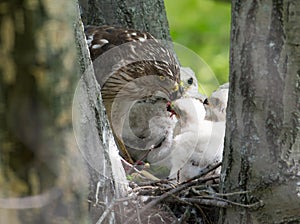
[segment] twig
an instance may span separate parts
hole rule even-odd
[[[138,223],[141,224],[142,224],[139,210],[138,205],[139,204],[136,204],[136,208]]]
[[[187,206],[185,211],[178,221],[178,224],[186,223],[185,222],[187,218],[188,218],[190,214],[189,215],[191,208],[190,206]]]
[[[105,210],[101,216],[98,220],[96,224],[101,224],[107,216],[114,206],[120,203],[134,199],[136,197],[132,197],[132,196],[130,197],[119,198],[114,200],[113,200]],[[97,202],[102,204],[106,204],[103,202]]]
[[[231,205],[227,202],[220,201],[216,200],[208,199],[190,198],[181,198],[179,199],[185,202],[201,204],[206,205],[215,206],[224,208],[231,207]]]
[[[115,205],[115,201],[112,201],[109,205],[105,210],[101,216],[98,220],[96,224],[101,224],[110,212],[114,206]]]
[[[192,187],[191,189],[193,193],[200,195],[203,195],[200,193],[203,193],[203,191],[207,190],[207,185],[205,184],[203,185],[197,185]],[[210,184],[210,186],[209,184],[210,188],[218,188],[219,186],[219,184]],[[211,190],[210,192],[212,193]]]
[[[213,200],[221,202],[225,202],[225,203],[241,207],[248,208],[257,208],[263,206],[263,202],[261,201],[255,202],[257,203],[247,204],[243,204],[235,202],[225,199],[219,197],[205,196],[199,196],[196,198],[186,198],[187,199],[189,199],[186,201],[191,201],[191,203],[194,199],[196,204],[197,200],[199,200],[199,202],[202,200]],[[185,199],[184,197],[184,201]],[[213,203],[212,205],[214,205]]]
[[[182,201],[181,198],[175,195],[171,195],[170,197],[175,199],[177,201],[181,203],[185,204],[189,206],[192,205],[191,203],[186,201]]]
[[[133,165],[128,162],[122,158],[121,157],[121,161],[125,164],[130,167],[131,170],[129,171],[133,170],[137,173],[145,177],[150,180],[159,181],[159,179],[150,173],[145,170],[139,170]]]
[[[138,186],[147,186],[151,185],[164,184],[170,184],[171,179],[159,179],[161,180],[150,181],[137,183]]]
[[[169,215],[171,215],[173,219],[177,219],[177,218],[174,213],[170,208],[170,207],[165,204],[163,204],[162,207],[167,211]]]
[[[131,190],[134,192],[137,192],[141,190],[145,190],[146,188],[146,190],[150,189],[151,190],[158,189],[158,187],[152,186],[148,186],[150,185],[146,186],[137,187]]]
[[[193,204],[200,212],[205,220],[208,222],[206,223],[212,224],[211,220],[209,219],[208,218],[204,211],[202,209],[198,204]]]
[[[225,199],[221,198],[216,198],[221,201],[227,202],[233,205],[245,208],[251,208],[256,209],[263,206],[264,205],[263,201],[259,201],[251,204],[243,204],[235,202]]]
[[[220,166],[221,166],[222,163],[220,162],[213,165],[210,165],[205,168],[202,170],[201,171],[198,175],[189,180],[188,182],[192,181],[196,179],[198,179],[207,174],[216,169]]]
[[[121,161],[126,165],[130,167],[132,169],[129,171],[133,170],[138,173],[140,173],[140,172],[135,166],[128,162],[124,159],[121,157],[120,156]]]
[[[219,174],[215,175],[214,175],[203,178],[201,178],[194,180],[194,184],[190,186],[197,185],[195,186],[199,185],[204,182],[211,181],[215,180],[216,179],[220,178],[220,175]],[[205,181],[201,181],[203,180],[205,179]]]
[[[160,189],[156,187],[156,188],[145,190],[140,190],[138,193],[139,196],[149,196],[149,194],[155,195],[155,191],[156,193],[159,189],[160,191]]]
[[[202,192],[213,195],[222,196],[226,197],[231,196],[237,195],[250,193],[250,191],[242,191],[234,192],[226,193],[222,193],[212,192],[208,190],[203,190]]]
[[[98,181],[97,184],[96,188],[95,199],[96,199],[95,206],[98,202],[98,197],[100,186],[100,181]]]

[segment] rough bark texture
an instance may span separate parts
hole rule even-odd
[[[89,199],[90,216],[93,224],[99,221],[99,223],[122,223],[122,207],[114,206],[114,201],[118,198],[125,196],[127,188],[127,182],[123,168],[118,153],[106,115],[100,92],[100,87],[95,79],[93,67],[89,55],[83,31],[82,22],[78,22],[76,29],[76,37],[78,46],[80,51],[79,55],[82,75],[80,79],[74,96],[73,119],[74,130],[79,148],[88,166],[89,174],[89,186],[90,190],[88,199]],[[111,211],[107,209],[111,206]],[[108,215],[103,215],[107,211]]]
[[[71,0],[62,2],[58,0],[48,1],[40,1],[1,1],[0,8],[0,116],[0,223],[85,223],[87,216],[87,204],[85,200],[87,196],[87,187],[83,185],[88,181],[72,130],[72,98],[78,78],[76,50],[73,34],[73,25],[76,9]]]
[[[117,0],[113,1],[109,0],[79,0],[81,8],[82,18],[84,25],[113,25],[123,27],[127,27],[149,32],[157,38],[165,40],[171,40],[169,32],[168,24],[163,0],[151,0],[153,1],[145,0]]]
[[[230,199],[243,204],[248,204],[260,201],[265,205],[255,210],[238,207],[223,210],[219,223],[296,223],[300,222],[300,129],[300,8],[299,1],[290,0],[273,0],[263,1],[249,0],[245,1],[235,0],[232,6],[231,57],[230,85],[226,136],[225,141],[225,151],[223,164],[222,187],[223,192],[249,191],[249,193],[230,197]]]

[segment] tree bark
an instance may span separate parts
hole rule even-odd
[[[95,78],[93,67],[86,44],[82,23],[78,22],[76,29],[76,38],[80,53],[79,53],[82,75],[74,95],[73,110],[73,126],[78,146],[88,166],[89,178],[89,187],[90,189],[88,198],[89,202],[89,210],[92,223],[124,223],[122,215],[124,207],[113,202],[117,199],[125,196],[128,185],[118,152],[106,115],[101,96],[100,87]],[[111,210],[107,209],[111,206]]]
[[[222,172],[221,188],[223,193],[246,191],[247,193],[241,194],[227,198],[242,204],[249,204],[258,202],[264,206],[254,209],[235,207],[222,210],[219,223],[298,223],[300,219],[300,172],[299,168],[300,162],[300,62],[300,7],[296,1],[290,0],[257,1],[253,0],[242,1],[234,0],[232,6],[232,17],[230,71],[230,85],[224,158]]]
[[[0,70],[0,182],[1,189],[0,196],[0,223],[87,223],[87,205],[86,201],[87,189],[87,173],[77,147],[72,128],[72,100],[79,75],[77,63],[77,56],[74,38],[73,22],[76,17],[76,8],[73,2],[69,1],[62,2],[58,0],[48,1],[2,1],[0,5],[0,53],[1,57]]]
[[[151,1],[143,0],[118,0],[114,1],[106,0],[79,0],[81,11],[82,20],[85,25],[111,25],[123,27],[134,28],[142,31],[146,31],[154,35],[157,39],[166,40],[171,40],[169,32],[169,28],[165,10],[164,1],[162,0],[155,0]]]

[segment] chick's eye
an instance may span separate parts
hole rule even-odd
[[[162,82],[163,81],[165,80],[165,76],[159,76],[159,78]]]
[[[203,103],[203,104],[208,105],[209,105],[208,100],[207,98],[206,98]]]
[[[192,77],[188,79],[187,83],[190,85],[194,84],[193,83],[193,78]]]

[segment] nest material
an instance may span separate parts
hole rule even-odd
[[[257,201],[252,204],[240,204],[225,198],[235,195],[248,194],[248,191],[236,192],[223,194],[219,193],[219,175],[214,174],[216,170],[222,163],[218,163],[207,167],[197,176],[186,182],[178,184],[174,184],[174,180],[163,179],[154,181],[134,182],[129,182],[130,189],[128,197],[115,200],[109,205],[99,219],[97,223],[102,223],[110,212],[114,212],[118,216],[121,224],[158,224],[162,223],[171,224],[189,223],[196,224],[212,224],[217,223],[218,219],[219,209],[234,206],[238,206],[255,210],[263,206],[263,201]],[[120,211],[120,207],[122,207],[122,215],[116,211]]]
[[[213,175],[214,171],[221,165],[220,163],[207,168],[200,174],[196,177],[186,182],[178,184],[174,184],[174,181],[166,179],[154,181],[138,182],[130,182],[131,191],[130,195],[133,199],[127,201],[125,219],[127,224],[135,223],[142,224],[147,223],[151,224],[164,223],[194,223],[209,224],[216,223],[218,218],[219,207],[229,206],[226,202],[216,200],[215,196],[219,191],[218,189],[219,175]]]

